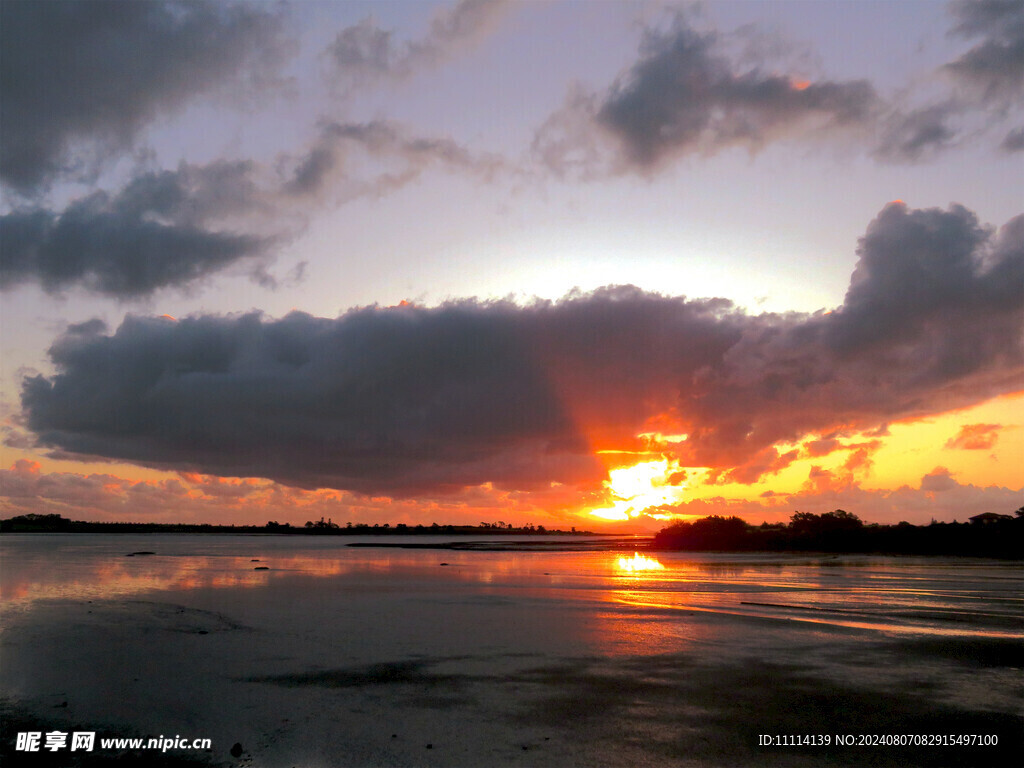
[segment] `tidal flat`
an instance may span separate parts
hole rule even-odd
[[[440,549],[351,546],[349,537],[54,534],[13,534],[0,538],[0,688],[5,766],[186,765],[361,768],[365,766],[1017,766],[1024,751],[1024,576],[1019,564],[973,559],[796,554],[646,553],[595,550],[519,551],[513,547]],[[97,732],[93,751],[16,751],[17,732]],[[100,737],[210,739],[210,749],[100,749]],[[885,743],[908,736],[940,741],[932,747]],[[958,743],[988,736],[997,744]]]

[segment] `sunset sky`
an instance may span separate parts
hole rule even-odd
[[[0,5],[0,410],[0,516],[49,512],[83,520],[298,524],[324,516],[340,523],[508,523],[613,530],[656,530],[673,516],[738,515],[753,523],[842,508],[874,523],[964,520],[981,512],[1013,513],[1024,498],[1024,0],[964,2],[461,2],[132,3],[7,2]]]

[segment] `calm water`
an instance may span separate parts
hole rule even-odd
[[[361,537],[29,534],[4,537],[0,544],[0,594],[5,620],[41,601],[122,599],[196,590],[231,591],[267,589],[270,585],[308,580],[308,589],[389,590],[452,590],[452,598],[486,595],[636,609],[631,615],[657,621],[697,611],[863,628],[889,633],[1024,637],[1024,570],[1017,564],[971,559],[820,555],[646,553],[637,560],[630,552],[594,552],[478,551],[347,546],[352,543],[498,543],[503,546],[565,541],[554,537],[502,538],[472,537]],[[127,557],[140,550],[155,554]]]
[[[260,746],[258,765],[363,765],[515,765],[529,745],[532,765],[683,765],[695,748],[706,751],[711,764],[774,764],[776,753],[757,753],[754,733],[798,726],[812,732],[839,726],[820,701],[834,702],[845,727],[880,728],[890,721],[918,729],[945,720],[1018,730],[1022,705],[1020,669],[1024,646],[1024,575],[1019,565],[994,561],[864,556],[652,553],[650,560],[622,551],[493,551],[348,547],[352,542],[426,543],[427,537],[359,537],[46,534],[0,537],[0,695],[35,715],[144,734],[183,733]],[[458,721],[460,752],[431,750],[427,763],[414,749],[441,739]],[[818,690],[807,722],[786,711]],[[330,756],[358,741],[358,751],[342,762]],[[471,538],[436,537],[435,541],[468,544]],[[863,754],[870,764],[888,764],[876,754]],[[849,754],[834,755],[839,764],[853,764]],[[878,715],[877,696],[891,712]]]

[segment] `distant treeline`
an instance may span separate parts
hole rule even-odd
[[[543,525],[529,525],[517,527],[502,521],[491,523],[483,522],[479,525],[409,525],[401,523],[393,526],[387,523],[382,524],[348,523],[342,526],[330,520],[307,521],[302,527],[270,520],[264,525],[231,525],[125,522],[94,522],[70,520],[57,514],[25,514],[0,521],[0,532],[131,533],[227,533],[231,534],[258,533],[312,535],[377,535],[400,534],[405,535],[428,534],[459,535],[557,534],[568,535],[594,535],[587,531],[546,529]]]
[[[986,514],[977,516],[967,523],[933,523],[919,526],[904,522],[894,525],[865,524],[855,515],[843,510],[837,510],[819,515],[800,512],[793,514],[788,524],[763,524],[754,527],[737,517],[712,516],[690,522],[679,521],[668,526],[655,535],[651,545],[652,549],[696,551],[818,551],[836,553],[874,553],[928,555],[953,555],[1024,559],[1024,507],[1014,515]]]

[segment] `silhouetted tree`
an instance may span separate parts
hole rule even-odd
[[[693,522],[681,521],[673,523],[654,536],[653,547],[692,550],[743,549],[749,548],[748,525],[742,519],[734,516],[726,518],[719,516],[710,516]]]

